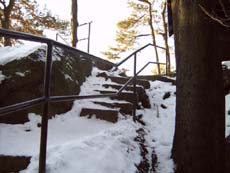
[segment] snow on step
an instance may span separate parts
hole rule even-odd
[[[133,109],[133,105],[132,103],[120,102],[112,102],[108,103],[110,102],[96,101],[92,101],[96,104],[108,107],[109,108],[118,108],[120,113],[128,115],[132,115]]]
[[[119,100],[123,100],[128,102],[133,103],[134,97],[133,92],[123,92],[118,95],[120,96],[115,97],[110,98],[112,99]],[[103,90],[96,90],[102,94],[111,94],[116,93],[115,91]],[[137,94],[137,100],[139,103],[139,98]]]
[[[107,110],[109,109],[105,110],[99,109],[86,108],[82,108],[80,115],[81,117],[84,116],[89,117],[87,118],[92,118],[92,116],[94,116],[98,119],[104,120],[107,121],[114,123],[116,123],[118,120],[118,111],[114,110]]]
[[[102,73],[98,73],[97,76],[98,77],[102,77],[106,79],[107,80],[109,79],[113,82],[119,84],[124,84],[130,79],[129,77],[113,76],[109,76],[107,73],[103,72]],[[143,86],[145,89],[149,89],[150,88],[150,84],[149,81],[145,80],[138,80],[136,81],[137,85]]]

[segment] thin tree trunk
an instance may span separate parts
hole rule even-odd
[[[72,0],[72,18],[71,22],[72,38],[72,46],[76,48],[77,46],[78,39],[77,34],[77,30],[79,25],[78,20],[78,1],[76,0]]]
[[[15,0],[10,0],[8,6],[4,5],[4,9],[3,11],[4,17],[1,17],[1,21],[2,27],[6,29],[10,29],[11,24],[10,17],[12,11],[15,4]],[[4,46],[11,46],[12,44],[11,39],[9,38],[4,38]]]
[[[153,24],[152,8],[152,4],[151,3],[147,1],[149,6],[149,18],[150,16],[149,20],[149,24],[151,32],[152,37],[152,41],[153,45],[156,45],[156,41],[154,29]],[[156,46],[154,46],[154,49],[157,63],[159,63],[159,58],[158,51]],[[160,64],[157,64],[158,73],[161,74]]]
[[[170,71],[171,67],[170,54],[168,42],[168,31],[167,26],[168,28],[165,17],[166,11],[167,1],[165,1],[163,5],[163,9],[161,14],[162,16],[163,21],[163,25],[164,31],[163,35],[166,51],[166,74],[170,74],[171,70]]]
[[[2,27],[6,29],[9,29],[10,27],[10,19],[7,17],[9,16],[5,17],[4,21],[2,21]],[[3,45],[4,43],[4,46],[11,46],[12,45],[11,40],[10,38],[4,37],[3,43],[4,41]]]
[[[176,7],[173,10],[173,29],[175,36],[175,41],[177,72],[176,123],[172,155],[176,165],[176,173],[219,173],[224,172],[225,132],[225,119],[224,98],[224,94],[222,76],[221,62],[218,56],[217,49],[217,27],[215,23],[209,20],[199,8],[198,4],[215,7],[215,1],[204,0],[190,1],[178,0],[174,2]]]
[[[149,8],[148,7],[149,13],[149,21],[148,21],[151,32],[152,40],[152,44],[155,45],[156,45],[156,39],[153,25],[153,21],[152,8],[152,3],[147,0],[138,0],[147,4],[148,4]],[[158,51],[156,46],[154,46],[155,55],[156,57],[156,61],[159,63],[159,58]],[[157,65],[157,69],[159,74],[161,74],[160,64],[158,64]]]

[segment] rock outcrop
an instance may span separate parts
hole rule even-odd
[[[3,65],[0,65],[0,71],[2,76],[4,76],[4,80],[1,81],[0,86],[0,107],[8,106],[14,104],[24,101],[42,97],[44,89],[44,76],[46,57],[46,46],[42,46],[32,53],[24,57],[18,58],[11,61]],[[65,49],[62,49],[58,47],[53,47],[53,58],[51,78],[51,85],[50,92],[52,96],[68,95],[75,94],[79,94],[81,84],[85,81],[86,77],[90,75],[93,66],[96,66],[101,69],[106,70],[113,68],[113,64],[107,61],[98,58],[80,51],[73,51]],[[28,109],[9,114],[5,116],[0,116],[0,123],[23,123],[29,120],[27,115],[30,111],[38,114],[42,114],[42,105],[38,105]],[[68,102],[56,103],[50,103],[49,114],[50,117],[56,114],[66,112],[71,109],[73,101]]]

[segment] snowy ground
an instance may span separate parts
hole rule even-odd
[[[137,142],[133,140],[137,135],[136,130],[140,128],[144,128],[146,132],[146,145],[149,152],[148,158],[151,159],[151,154],[154,148],[158,158],[157,168],[156,169],[158,173],[173,173],[173,162],[170,158],[170,154],[171,150],[174,131],[175,117],[175,87],[169,83],[157,81],[151,83],[151,88],[147,90],[152,105],[151,109],[138,110],[136,114],[142,114],[146,126],[133,122],[131,117],[124,118],[120,114],[119,121],[115,124],[93,118],[89,119],[83,117],[79,117],[80,108],[86,106],[96,107],[90,100],[79,101],[75,101],[72,110],[64,114],[56,115],[53,119],[49,120],[47,162],[47,173],[72,173],[76,172],[87,173],[134,173],[136,169],[135,164],[139,163],[141,159],[140,154],[140,149]],[[20,173],[38,173],[38,163],[40,128],[36,126],[41,120],[34,113],[29,114],[30,121],[21,125],[14,125],[0,124],[0,154],[6,155],[25,156],[32,156],[31,162],[28,168]],[[103,78],[95,78],[96,70],[92,74],[81,87],[81,94],[92,94],[92,89],[98,89],[99,85],[95,85],[95,82],[105,82]],[[226,134],[230,134],[230,117],[226,112],[227,119],[226,124]],[[230,110],[230,93],[226,98],[227,106],[226,110]],[[162,98],[165,92],[170,92],[170,97],[164,100]],[[162,104],[167,107],[165,110],[161,106]],[[107,99],[107,103],[113,100]]]

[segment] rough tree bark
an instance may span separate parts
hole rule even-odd
[[[219,173],[224,172],[224,166],[225,122],[224,97],[221,65],[221,61],[218,57],[218,51],[216,47],[218,43],[218,32],[219,26],[207,17],[199,8],[199,4],[201,4],[205,7],[214,7],[218,1],[202,0],[189,1],[181,0],[173,0],[173,29],[175,37],[175,42],[177,74],[177,83],[176,116],[176,123],[172,154],[174,160],[176,164],[176,173]]]

